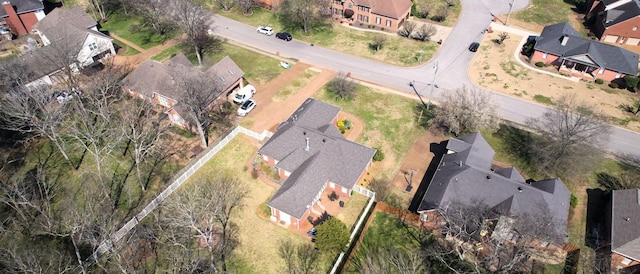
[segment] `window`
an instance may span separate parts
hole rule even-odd
[[[333,189],[335,188],[335,183],[334,182],[330,182],[329,185],[330,188]]]
[[[362,15],[359,14],[358,17],[358,21],[362,21]]]
[[[363,21],[368,23],[368,16],[364,16]]]
[[[380,17],[376,17],[376,24],[380,24],[381,22],[381,18]]]
[[[623,75],[619,72],[618,72],[615,77],[615,78],[619,78]]]
[[[291,172],[284,170],[284,173],[285,177],[289,177],[291,174]]]
[[[266,155],[262,155],[262,157],[264,161],[268,161],[268,157]]]
[[[387,27],[391,27],[391,20],[386,20],[386,25]]]
[[[352,8],[352,4],[350,3],[348,3],[348,8],[351,9]]]
[[[629,265],[632,261],[631,259],[627,258],[626,258],[620,262],[624,265]]]
[[[635,26],[631,29],[634,31],[636,31],[637,30],[637,26]]]
[[[90,43],[88,46],[91,51],[92,51],[96,49],[97,49],[97,45],[94,43]]]
[[[342,191],[342,193],[345,193],[346,194],[348,190],[347,188],[343,187],[341,187]]]
[[[548,54],[547,53],[543,53],[542,58],[545,59],[547,58]]]

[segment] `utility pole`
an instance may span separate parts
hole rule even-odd
[[[414,80],[410,82],[409,81],[409,86],[413,88],[414,91],[420,100],[423,105],[427,107],[428,110],[428,107],[423,100],[421,96],[416,89],[414,84],[415,80]]]
[[[430,94],[428,100],[428,104],[426,108],[426,109],[428,112],[431,104],[431,100],[433,93],[434,88],[437,75],[438,67],[438,61],[436,61],[433,67],[434,69],[434,74],[432,83],[430,91]]]
[[[504,25],[507,25],[507,23],[509,19],[510,15],[512,11],[515,0],[511,0],[511,3],[509,5],[509,10],[507,16],[505,20]]]

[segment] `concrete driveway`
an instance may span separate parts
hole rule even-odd
[[[323,68],[339,71],[350,72],[353,78],[410,93],[414,92],[407,84],[414,79],[416,88],[421,95],[432,96],[435,100],[445,91],[466,86],[481,89],[473,84],[468,77],[468,67],[474,54],[468,51],[468,47],[471,42],[483,40],[483,30],[490,25],[494,15],[508,13],[511,0],[461,0],[462,12],[458,22],[433,59],[423,66],[410,68],[399,67],[311,45],[305,42],[295,40],[288,42],[257,34],[254,26],[249,26],[218,15],[213,15],[214,24],[213,29],[216,34],[234,41],[272,54],[278,52],[281,56],[296,59]],[[497,111],[504,119],[525,125],[528,119],[538,117],[550,108],[498,93],[493,95],[500,106]],[[620,128],[614,127],[609,141],[603,149],[620,154],[633,154],[640,155],[640,134]],[[527,0],[517,0],[514,5],[513,10],[521,9],[529,5]],[[432,89],[431,84],[435,79],[436,87]],[[434,66],[437,62],[437,76]]]

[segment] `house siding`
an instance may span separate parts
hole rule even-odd
[[[640,38],[640,17],[636,17],[631,19],[624,21],[605,29],[604,30],[601,35],[601,40],[603,40],[608,36],[612,35],[617,37],[615,43],[620,44],[627,44],[630,42],[629,38],[637,38],[636,39]],[[638,44],[637,42],[634,44],[628,44],[637,46]],[[637,29],[634,31],[634,27]],[[633,39],[630,41],[634,41]]]
[[[532,57],[532,63],[542,62],[547,65],[560,66],[561,64],[559,61],[559,56],[551,54],[547,54],[546,58],[543,58],[544,52],[539,51],[535,51]],[[618,72],[606,69],[601,75],[596,69],[596,78],[602,79],[606,81],[612,81],[616,79],[624,77],[626,75],[621,72],[618,78]],[[583,75],[578,73],[568,72],[577,77],[583,77]],[[585,76],[587,80],[595,80],[590,78],[590,74],[589,77]]]
[[[355,14],[350,19],[354,21],[363,24],[370,25],[390,31],[397,31],[404,21],[409,18],[410,12],[410,8],[403,12],[399,18],[399,19],[389,17],[375,13],[375,7],[358,6],[355,2],[349,0],[342,2],[339,0],[329,0],[331,3],[331,8],[334,19],[344,19],[343,12],[348,9],[352,10]],[[388,25],[387,21],[391,22]]]
[[[18,15],[24,26],[27,32],[32,32],[33,28],[33,25],[39,21],[39,19],[36,15],[36,12],[28,12],[30,13],[26,13]],[[42,9],[38,12],[43,13]]]
[[[601,41],[610,43],[625,44],[637,46],[640,38],[640,29],[633,30],[633,26],[640,28],[640,15],[611,26],[607,28],[603,25],[606,18],[606,6],[599,0],[594,1],[588,1],[587,5],[590,9],[586,16],[587,20],[591,19],[593,22],[590,27],[590,29]]]
[[[614,252],[612,252],[611,259],[611,266],[612,270],[621,270],[627,268],[634,268],[640,266],[640,262],[634,260]],[[632,261],[627,265],[626,265],[621,262],[626,259],[630,259]]]
[[[115,50],[111,39],[106,38],[97,36],[92,34],[88,34],[86,38],[80,51],[78,54],[77,59],[81,66],[86,66],[94,63],[93,57],[105,53],[107,54],[105,56],[115,55]],[[95,43],[96,47],[93,49],[90,48],[90,44],[92,44]]]

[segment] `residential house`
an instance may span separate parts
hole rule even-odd
[[[218,85],[219,90],[211,90],[223,94],[227,94],[238,88],[242,88],[244,72],[227,56],[204,72],[198,71],[184,54],[180,53],[164,63],[162,63],[152,60],[147,60],[140,65],[123,79],[124,90],[134,96],[149,100],[154,104],[163,106],[168,117],[172,123],[185,129],[190,130],[190,126],[186,118],[187,110],[178,102],[182,95],[181,90],[177,87],[174,79],[175,75],[187,71],[194,74],[200,74],[204,77],[212,77]]]
[[[612,270],[617,270],[623,273],[638,273],[640,269],[640,189],[636,188],[634,189],[616,190],[612,191],[610,215],[611,214],[610,230],[611,234],[611,253],[612,251],[611,262]]]
[[[349,197],[354,186],[361,179],[368,168],[376,151],[371,148],[346,140],[338,130],[336,125],[340,108],[314,99],[309,98],[285,121],[278,126],[274,134],[258,151],[263,161],[276,168],[281,178],[285,179],[280,187],[267,204],[271,209],[271,221],[300,228],[301,222],[309,216],[312,207],[318,203],[321,195],[326,188],[332,189],[340,195]]]
[[[2,5],[3,9],[0,9],[0,17],[2,17],[7,24],[11,32],[15,35],[25,35],[29,33],[33,30],[34,25],[45,17],[44,6],[41,0],[3,0]]]
[[[590,0],[586,3],[589,10],[586,15],[587,22],[591,30],[601,41],[605,42],[632,45],[636,46],[640,44],[640,30],[637,29],[640,27],[640,0]]]
[[[501,239],[513,239],[518,237],[517,233],[512,233],[508,224],[522,217],[538,220],[544,220],[553,228],[549,238],[539,239],[545,245],[553,244],[557,247],[562,247],[567,240],[567,221],[569,209],[570,192],[559,178],[533,182],[526,181],[523,177],[514,167],[500,168],[493,168],[492,163],[495,152],[478,132],[451,139],[447,142],[447,153],[442,157],[417,210],[423,221],[441,216],[445,216],[451,205],[460,204],[464,206],[485,207],[489,209],[499,221],[495,225],[489,237]]]
[[[540,62],[558,67],[560,73],[566,73],[572,76],[588,80],[594,80],[598,78],[608,81],[613,81],[626,75],[638,75],[638,54],[622,48],[589,39],[582,38],[578,32],[567,23],[559,23],[552,25],[546,26],[538,37],[535,38],[534,52],[531,60],[533,63]]]
[[[59,8],[55,9],[44,18],[34,25],[34,29],[41,39],[45,47],[52,46],[60,50],[66,50],[73,51],[76,56],[76,63],[77,69],[91,65],[108,56],[116,54],[112,38],[98,31],[97,22],[79,6],[69,8]]]
[[[344,18],[352,20],[359,24],[369,25],[395,32],[401,27],[405,20],[409,19],[411,8],[413,4],[411,0],[327,0],[331,2],[331,8],[333,16],[340,19]]]

